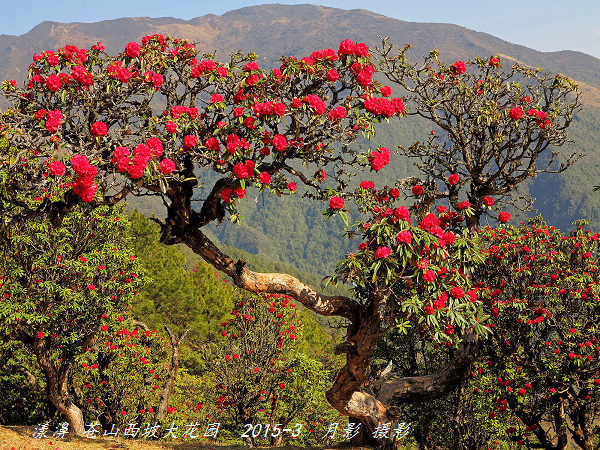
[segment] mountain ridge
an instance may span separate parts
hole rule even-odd
[[[45,50],[54,40],[56,48],[69,43],[66,38],[90,45],[97,39],[102,39],[109,51],[119,51],[123,48],[122,38],[138,40],[145,30],[170,28],[172,35],[179,34],[191,38],[208,51],[216,50],[229,52],[237,49],[234,44],[239,42],[241,51],[256,50],[255,40],[264,43],[266,32],[260,33],[257,24],[272,25],[271,30],[279,35],[271,36],[273,43],[285,43],[282,35],[288,34],[280,27],[285,26],[298,32],[307,31],[304,36],[295,32],[295,42],[280,46],[280,52],[271,51],[262,57],[272,63],[284,53],[297,56],[293,50],[318,48],[316,44],[325,42],[332,47],[344,38],[365,41],[369,46],[377,43],[377,35],[389,35],[393,42],[403,43],[411,41],[418,50],[427,52],[432,48],[439,48],[445,55],[456,59],[502,53],[536,66],[569,74],[575,79],[600,88],[600,59],[582,52],[567,50],[543,52],[503,40],[483,31],[476,31],[456,24],[425,22],[410,22],[392,18],[363,9],[348,10],[307,4],[293,5],[268,4],[244,7],[226,12],[221,15],[209,14],[195,17],[188,20],[171,17],[151,18],[145,16],[113,19],[96,22],[77,22],[63,23],[51,21],[44,21],[22,35],[0,35],[0,76],[7,72],[7,64],[1,61],[16,61],[7,54],[7,50],[28,50],[38,52]],[[253,34],[257,35],[256,40],[226,35],[233,31],[238,32],[254,25]],[[333,38],[327,40],[302,26],[312,22],[320,24],[317,31]],[[466,51],[455,51],[461,47],[452,45],[458,39],[467,42]],[[574,59],[581,60],[586,69],[571,70]],[[430,45],[436,36],[443,36],[440,46]],[[380,33],[372,32],[373,28],[381,28]],[[206,31],[198,30],[198,26],[207,27]],[[281,22],[282,17],[291,18],[286,22]],[[173,27],[177,28],[180,33],[175,33]],[[335,23],[335,33],[331,30]]]

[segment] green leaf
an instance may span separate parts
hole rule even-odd
[[[346,213],[342,211],[339,212],[341,213],[339,213],[343,220],[346,227],[350,226],[349,225],[348,218]]]

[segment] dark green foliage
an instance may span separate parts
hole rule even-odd
[[[189,341],[200,342],[214,336],[226,314],[231,310],[235,293],[231,287],[220,281],[212,268],[202,261],[197,259],[193,270],[189,270],[186,258],[179,247],[163,245],[159,241],[159,226],[134,210],[131,215],[135,251],[151,281],[146,284],[133,305],[133,313],[153,329],[162,329],[163,324],[169,326],[173,332],[179,335],[187,329],[191,330],[188,335]]]

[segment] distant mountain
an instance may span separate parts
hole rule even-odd
[[[413,44],[412,59],[417,60],[431,49],[439,49],[443,59],[450,61],[495,54],[533,66],[540,67],[551,73],[562,73],[574,79],[580,85],[584,106],[571,127],[570,134],[574,142],[570,148],[588,155],[565,174],[539,177],[527,187],[537,199],[536,205],[550,223],[565,228],[577,218],[588,218],[597,229],[600,225],[600,193],[592,193],[593,184],[600,184],[600,154],[596,144],[600,130],[600,59],[576,51],[541,52],[502,40],[488,34],[449,24],[404,22],[364,10],[345,10],[305,4],[301,5],[259,5],[227,12],[221,16],[207,15],[186,21],[173,18],[126,18],[95,23],[65,23],[44,22],[22,36],[0,35],[0,79],[24,79],[33,54],[71,44],[88,47],[101,40],[109,53],[121,52],[126,43],[148,34],[161,33],[188,39],[197,43],[199,49],[209,52],[216,51],[224,59],[233,51],[257,52],[262,66],[274,65],[281,55],[305,56],[315,49],[336,48],[341,40],[348,38],[375,46],[380,42],[378,36],[389,36],[391,41],[400,45]],[[336,261],[357,244],[332,245],[331,235],[341,234],[340,224],[331,221],[324,225],[320,215],[323,205],[259,197],[244,204],[243,213],[247,218],[244,226],[223,225],[212,228],[212,233],[224,243],[290,263],[302,270],[323,274],[332,271]],[[423,138],[430,126],[409,118],[381,131],[372,145],[384,144],[393,147]],[[411,163],[397,155],[378,180],[389,184],[393,179],[412,173]],[[279,202],[279,209],[268,208],[272,202]],[[249,191],[249,201],[255,196]],[[147,210],[155,207],[146,203]]]

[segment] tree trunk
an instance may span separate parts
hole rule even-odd
[[[178,360],[179,346],[189,331],[188,329],[178,339],[171,331],[166,324],[163,326],[169,335],[172,344],[171,367],[169,372],[169,376],[162,394],[156,418],[157,422],[161,423],[165,420],[168,406],[168,403],[173,390],[175,380],[179,367],[179,358]]]
[[[453,442],[454,450],[462,450],[464,447],[463,436],[463,426],[464,408],[465,386],[465,382],[461,381],[459,385],[459,389],[457,391],[457,395],[454,414],[453,425]]]
[[[560,450],[564,450],[566,447],[568,442],[567,429],[567,425],[565,420],[564,403],[564,399],[560,397],[558,408],[554,410],[554,425],[556,434],[558,438],[556,449]]]
[[[575,425],[575,429],[573,433],[573,439],[578,446],[585,450],[593,450],[594,446],[593,441],[594,436],[593,431],[593,427],[590,420],[590,414],[585,410],[579,407],[574,415],[571,416]]]
[[[58,369],[50,359],[46,349],[42,340],[35,339],[33,348],[37,358],[38,362],[46,377],[46,389],[48,397],[51,402],[66,419],[72,432],[79,436],[83,436],[85,431],[84,421],[82,412],[77,405],[72,402],[68,390],[68,382],[70,370],[70,363],[64,363]]]

